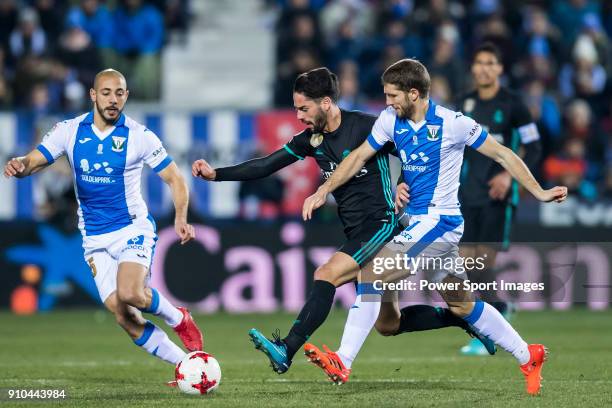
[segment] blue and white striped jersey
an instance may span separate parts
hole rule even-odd
[[[65,153],[73,170],[75,191],[79,207],[79,227],[84,237],[103,234],[118,230],[131,224],[135,218],[148,218],[148,210],[141,194],[141,175],[144,162],[158,173],[172,162],[158,137],[144,126],[122,114],[113,128],[101,133],[93,124],[93,111],[73,119],[60,122],[45,136],[42,142],[37,148],[51,164]]]
[[[487,132],[475,121],[459,112],[449,110],[430,101],[425,118],[421,123],[415,123],[408,119],[398,118],[394,109],[390,106],[380,114],[368,139],[369,144],[377,151],[387,142],[391,141],[395,143],[402,164],[403,176],[410,189],[410,200],[406,212],[413,215],[420,214],[460,215],[460,205],[458,200],[459,180],[465,145],[478,148],[487,137]]]

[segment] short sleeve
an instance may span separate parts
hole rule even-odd
[[[533,120],[529,111],[525,104],[521,101],[519,97],[516,97],[513,107],[512,114],[512,126],[519,133],[522,144],[528,144],[539,140],[540,138],[539,132],[536,125]]]
[[[145,163],[157,173],[165,169],[168,165],[172,163],[172,159],[168,154],[161,141],[156,134],[146,128],[143,133],[143,158]]]
[[[481,146],[484,142],[488,134],[486,130],[479,124],[471,118],[457,112],[454,121],[453,132],[453,136],[455,139],[455,143],[469,146],[475,149]]]
[[[57,159],[66,153],[70,137],[69,127],[67,122],[59,122],[44,136],[42,142],[36,147],[44,156],[49,164],[51,164]]]
[[[312,155],[312,146],[320,144],[322,141],[317,140],[313,140],[311,145],[311,139],[318,137],[323,137],[322,135],[320,136],[312,135],[311,132],[303,131],[296,135],[287,143],[282,147],[290,154],[300,160],[302,160],[306,157]]]
[[[384,109],[379,116],[375,123],[367,140],[371,147],[378,151],[388,142],[394,142],[393,135],[393,131],[395,123],[395,115],[388,110],[390,109]]]

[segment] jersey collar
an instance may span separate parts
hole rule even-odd
[[[430,98],[428,108],[424,119],[418,123],[416,123],[409,119],[407,119],[407,123],[411,126],[414,131],[416,132],[421,128],[427,123],[435,120],[436,117],[435,114],[436,105]]]

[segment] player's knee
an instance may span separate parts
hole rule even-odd
[[[458,317],[464,318],[468,316],[471,312],[473,308],[474,304],[474,302],[452,302],[454,303],[449,303],[449,309],[452,313]]]
[[[392,336],[396,335],[399,327],[398,326],[398,322],[381,321],[377,321],[375,324],[375,328],[380,335],[385,336]]]
[[[117,294],[118,298],[120,302],[139,308],[143,308],[146,307],[146,298],[145,294],[143,290],[135,290],[128,288],[123,289],[118,287]]]
[[[314,275],[314,280],[322,280],[335,284],[336,278],[336,277],[333,270],[334,269],[325,264],[316,269]]]

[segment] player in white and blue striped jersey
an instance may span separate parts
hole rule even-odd
[[[129,94],[124,76],[117,71],[110,69],[99,73],[90,92],[93,108],[91,112],[59,123],[44,137],[42,143],[26,156],[10,160],[4,168],[4,176],[21,178],[31,175],[52,164],[62,156],[66,156],[73,170],[74,184],[78,204],[79,228],[82,234],[85,259],[90,267],[102,302],[115,316],[118,323],[139,346],[160,359],[175,364],[185,356],[185,352],[170,340],[163,330],[143,318],[141,312],[159,315],[176,331],[189,351],[202,349],[202,336],[187,309],[174,306],[154,288],[149,287],[150,268],[157,238],[155,224],[141,195],[141,175],[144,163],[152,168],[170,187],[176,211],[175,229],[183,244],[194,238],[194,229],[187,221],[189,193],[185,180],[155,134],[122,113]]]
[[[426,68],[419,61],[404,58],[387,68],[382,78],[388,108],[380,114],[367,140],[343,160],[329,179],[304,204],[303,219],[310,219],[313,211],[326,203],[327,195],[348,181],[386,142],[394,142],[400,157],[404,179],[410,189],[410,201],[405,211],[408,219],[404,231],[391,242],[411,258],[419,256],[453,258],[458,257],[457,247],[463,231],[463,224],[458,197],[459,179],[465,145],[472,148],[496,161],[541,202],[564,201],[567,195],[567,187],[555,187],[549,190],[543,190],[522,160],[511,150],[500,144],[472,119],[461,114],[437,105],[429,99],[430,78]],[[460,289],[441,293],[453,313],[463,318],[483,335],[488,337],[516,358],[526,379],[528,394],[537,394],[540,388],[540,374],[546,353],[543,344],[528,345],[496,309],[484,302],[474,299],[471,293]],[[383,305],[376,325],[378,330],[388,335],[402,332],[398,305]],[[453,270],[446,266],[444,270],[436,270],[428,280],[459,283],[466,278],[465,269]],[[334,353],[327,353],[330,360],[335,358]],[[356,351],[362,345],[356,344]],[[449,265],[459,265],[452,261]],[[378,254],[383,257],[391,254]]]

